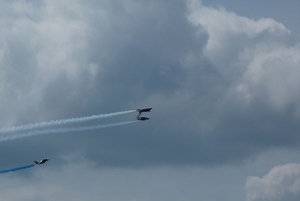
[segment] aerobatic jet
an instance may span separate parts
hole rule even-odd
[[[151,119],[148,117],[140,117],[138,114],[137,119],[137,120],[144,121]]]
[[[43,164],[49,160],[48,158],[45,158],[39,161],[35,161],[33,162],[37,165],[39,165]]]
[[[151,112],[151,109],[153,108],[145,108],[141,109],[137,109],[137,113],[138,111],[140,116],[142,112]]]

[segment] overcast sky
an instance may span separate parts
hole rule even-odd
[[[62,133],[35,136],[0,142],[0,170],[32,164],[36,160],[47,157],[51,160],[43,165],[20,171],[0,175],[0,199],[4,201],[72,201],[76,200],[103,201],[181,201],[190,200],[213,201],[298,201],[300,197],[300,42],[300,0],[233,1],[203,0],[98,0],[42,0],[0,0],[0,127],[10,127],[39,122],[123,111],[146,107],[153,107],[149,121],[89,131]],[[125,115],[69,125],[73,127],[107,124],[134,120],[138,113],[130,113]]]

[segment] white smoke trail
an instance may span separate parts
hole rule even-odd
[[[136,121],[129,121],[116,123],[101,125],[91,126],[81,127],[77,127],[59,128],[49,129],[41,130],[37,130],[23,133],[9,134],[4,135],[0,136],[0,142],[22,138],[27,137],[39,135],[50,134],[63,133],[72,132],[76,132],[92,130],[100,129],[110,127],[112,127],[124,125],[138,122],[138,120],[134,120]]]
[[[129,111],[115,112],[116,113],[102,114],[89,116],[83,117],[74,118],[57,120],[48,121],[36,123],[29,124],[12,127],[9,127],[0,129],[0,133],[11,132],[18,131],[27,130],[44,127],[47,126],[62,125],[71,123],[75,123],[88,121],[97,119],[110,117],[120,115],[129,113],[136,112],[136,110],[127,110]]]

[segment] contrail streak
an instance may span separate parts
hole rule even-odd
[[[5,174],[5,173],[17,171],[25,169],[31,168],[35,166],[34,164],[30,165],[14,168],[4,170],[0,170],[0,174]]]
[[[78,132],[92,130],[100,129],[110,127],[112,127],[124,125],[139,122],[136,120],[134,121],[129,121],[116,123],[100,125],[93,126],[77,127],[57,128],[52,129],[38,130],[21,133],[12,134],[8,134],[0,136],[0,142],[11,140],[38,135],[50,134],[61,133],[74,132]]]
[[[0,129],[0,133],[11,132],[17,131],[28,130],[32,129],[45,127],[47,126],[62,125],[71,123],[75,123],[88,121],[97,119],[110,117],[125,114],[134,112],[137,110],[127,110],[129,111],[115,112],[116,113],[102,114],[89,116],[83,117],[74,118],[57,120],[48,121],[36,123],[29,124],[12,127],[9,127]]]

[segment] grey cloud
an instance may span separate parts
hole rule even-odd
[[[260,93],[259,88],[269,84],[260,83],[256,85],[248,79],[248,72],[255,68],[264,69],[265,62],[256,64],[250,63],[258,57],[261,45],[268,51],[274,51],[269,44],[277,43],[279,49],[294,48],[294,52],[300,52],[296,45],[290,42],[287,28],[272,20],[266,22],[249,20],[223,10],[201,7],[208,11],[203,19],[209,19],[212,12],[231,19],[236,29],[241,21],[250,26],[237,32],[229,27],[216,33],[208,31],[209,26],[216,27],[213,23],[221,20],[217,16],[214,22],[209,21],[206,25],[191,23],[190,17],[191,11],[183,1],[139,1],[103,1],[99,2],[89,1],[84,3],[72,2],[45,1],[41,8],[45,12],[33,20],[23,15],[17,17],[10,30],[21,27],[24,17],[31,26],[19,35],[3,35],[6,45],[1,46],[4,52],[11,52],[1,61],[2,77],[0,92],[2,97],[2,125],[14,125],[49,120],[126,110],[145,106],[154,108],[151,114],[151,121],[134,125],[89,132],[46,136],[6,143],[1,149],[12,150],[9,159],[11,166],[14,159],[39,157],[43,154],[62,163],[64,156],[76,153],[100,166],[123,166],[140,167],[162,165],[210,165],[240,162],[252,155],[272,147],[283,146],[290,147],[299,145],[299,138],[295,135],[298,130],[298,116],[294,111],[297,106],[298,97],[291,96],[280,112],[270,105],[272,97],[267,95],[268,89]],[[97,124],[134,119],[136,115],[125,116],[90,123]],[[211,39],[218,41],[217,48],[213,48],[208,51]],[[275,28],[275,32],[257,31],[256,26],[261,30]],[[288,57],[282,57],[282,63],[289,58],[295,58],[292,52]],[[298,83],[294,81],[290,95],[297,88]],[[31,147],[43,147],[39,154]],[[278,32],[283,39],[278,42],[275,36]],[[287,77],[291,76],[297,69],[291,68]],[[21,72],[17,70],[20,63],[24,64]],[[19,80],[11,71],[22,75]],[[275,62],[267,53],[265,59]],[[20,47],[24,47],[16,51],[8,51]],[[268,37],[269,43],[261,42]],[[268,78],[268,72],[261,79]],[[253,53],[248,58],[247,51]],[[221,40],[225,32],[227,37]],[[300,61],[295,59],[295,66]],[[248,33],[256,33],[255,37]],[[20,40],[10,40],[15,37]],[[247,99],[248,95],[253,99]]]

